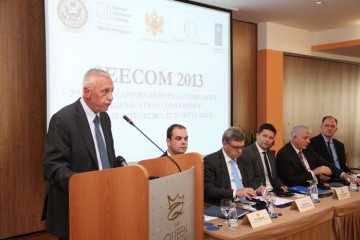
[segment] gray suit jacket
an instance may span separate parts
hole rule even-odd
[[[243,152],[238,162],[241,173],[243,179],[243,183],[245,187],[250,187],[256,190],[261,184],[265,185],[266,181],[265,180],[265,174],[266,168],[264,168],[260,154],[257,147],[255,143],[242,150]],[[272,172],[273,182],[272,184],[275,191],[279,191],[284,184],[281,181],[279,177],[277,172],[276,167],[275,155],[273,151],[267,150],[266,152],[270,163],[270,167]]]
[[[69,232],[69,222],[68,189],[69,181],[71,176],[76,173],[98,170],[98,165],[95,147],[90,127],[84,110],[79,99],[75,102],[65,107],[53,115],[50,121],[45,147],[44,165],[45,171],[45,176],[48,181],[48,188],[44,205],[42,219],[46,219],[46,230],[61,238],[68,238]],[[110,119],[107,112],[100,113],[101,124],[106,144],[110,166],[115,168],[115,154]]]

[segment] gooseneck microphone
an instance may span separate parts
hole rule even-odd
[[[166,153],[154,142],[144,133],[135,125],[131,119],[129,119],[125,114],[123,117],[129,124],[133,126],[152,143],[164,154]],[[180,173],[181,171],[181,170],[179,166],[174,159],[173,160],[170,156],[166,155],[177,167]]]
[[[123,117],[129,124],[133,126],[140,132],[150,141],[163,153],[165,152],[155,143],[144,133],[133,123],[131,119],[129,119],[125,114]]]

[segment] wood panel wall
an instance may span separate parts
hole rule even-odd
[[[44,178],[42,163],[46,130],[46,80],[44,4],[43,0],[0,0],[0,83],[2,91],[0,95],[0,221],[0,239],[43,230],[45,225],[40,220],[46,185]],[[233,124],[241,127],[245,130],[256,128],[256,25],[237,21],[233,21],[233,30],[234,34],[233,47],[234,66],[233,70],[234,76],[233,92],[234,96],[233,107]]]
[[[0,101],[0,203],[0,239],[44,229],[43,225],[40,221],[40,216],[45,188],[42,160],[44,144],[45,128],[45,106],[46,102],[45,85],[45,56],[44,11],[43,0],[0,0],[0,84],[1,88]]]
[[[233,114],[233,125],[238,126],[244,130],[245,134],[249,135],[252,129],[255,133],[257,129],[256,123],[257,113],[257,25],[248,23],[232,20],[233,48],[233,87],[232,91],[233,99],[233,106],[232,110]]]

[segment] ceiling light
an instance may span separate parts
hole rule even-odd
[[[314,2],[316,5],[320,5],[324,3],[321,1],[316,1]]]

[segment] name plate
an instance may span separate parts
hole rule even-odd
[[[247,214],[242,221],[241,224],[245,224],[250,223],[253,229],[254,228],[255,228],[266,225],[272,222],[268,213],[265,209],[262,210],[250,213]]]
[[[342,200],[350,197],[350,193],[348,187],[349,186],[344,186],[342,187],[333,189],[336,191],[334,191],[333,198],[337,198],[338,200]]]
[[[315,208],[314,204],[310,197],[311,196],[308,196],[304,197],[297,199],[291,204],[290,209],[297,209],[301,212],[302,212]]]

